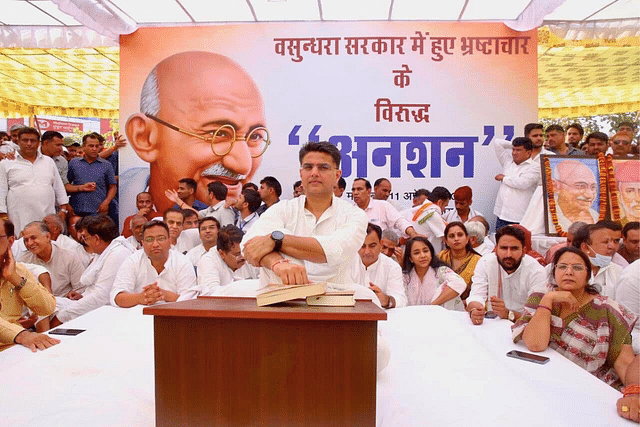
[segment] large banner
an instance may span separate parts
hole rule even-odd
[[[121,155],[120,197],[121,219],[135,212],[135,194],[148,188],[160,212],[171,205],[164,195],[166,188],[177,188],[179,179],[189,176],[198,182],[197,198],[206,203],[206,184],[217,179],[228,185],[230,197],[237,197],[242,184],[272,174],[283,184],[283,198],[292,198],[292,185],[299,177],[298,150],[308,140],[328,140],[342,152],[342,170],[349,192],[354,178],[364,177],[373,182],[382,176],[392,181],[392,201],[409,208],[414,190],[444,185],[451,191],[466,184],[473,189],[473,207],[491,219],[498,183],[494,178],[500,171],[492,140],[522,135],[524,124],[537,121],[537,31],[519,33],[499,24],[408,22],[354,22],[350,23],[276,23],[140,29],[120,40],[120,124],[130,143]]]

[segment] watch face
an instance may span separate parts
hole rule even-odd
[[[284,237],[284,233],[280,231],[273,231],[271,235],[272,239],[277,240],[282,240]]]

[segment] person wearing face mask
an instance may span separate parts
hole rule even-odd
[[[612,263],[612,258],[618,247],[618,243],[614,235],[614,232],[606,221],[600,221],[595,224],[586,226],[577,231],[572,243],[573,247],[579,249],[587,255],[590,261],[593,274],[588,283],[593,286],[602,295],[611,298],[615,298],[615,287],[622,269],[619,265]]]

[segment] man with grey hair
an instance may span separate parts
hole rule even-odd
[[[392,229],[386,229],[382,231],[381,244],[381,252],[394,260],[400,264],[402,261],[403,255],[403,251],[401,246],[399,246],[399,235]]]
[[[193,178],[199,184],[196,199],[206,203],[207,197],[207,184],[213,180],[223,182],[229,190],[227,198],[232,201],[238,199],[243,184],[251,181],[261,162],[261,157],[270,142],[265,125],[263,103],[256,84],[243,68],[227,57],[210,52],[192,51],[179,53],[164,59],[151,71],[142,88],[140,112],[130,116],[125,126],[127,137],[138,156],[150,165],[150,170],[143,168],[130,169],[121,174],[121,200],[131,200],[148,185],[159,212],[165,211],[172,203],[164,197],[165,191],[174,187],[178,180],[185,177]],[[127,215],[134,213],[132,207],[123,213]]]
[[[465,225],[471,244],[474,250],[483,256],[489,253],[491,253],[492,249],[490,246],[485,243],[485,235],[486,231],[485,227],[481,222],[477,221],[468,221]]]
[[[36,221],[28,224],[23,231],[24,243],[29,252],[22,255],[17,261],[39,265],[46,267],[51,276],[52,287],[53,296],[64,297],[71,299],[81,299],[84,288],[80,281],[84,268],[80,259],[75,253],[59,247],[51,241],[49,229],[45,223],[40,221]]]
[[[74,239],[66,235],[66,224],[59,216],[51,214],[43,218],[43,221],[49,229],[51,240],[55,242],[59,247],[70,251],[76,253],[79,257],[84,267],[87,267],[91,261],[91,255],[85,250],[83,246]]]

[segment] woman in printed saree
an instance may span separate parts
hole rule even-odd
[[[471,288],[471,284],[476,265],[481,257],[472,247],[465,225],[461,222],[456,221],[448,224],[445,230],[445,239],[446,249],[440,252],[438,258],[452,268],[457,274],[463,278],[466,284],[466,289],[459,297],[464,301],[467,297]]]
[[[635,384],[637,388],[640,367],[631,347],[631,331],[638,318],[622,305],[597,293],[596,289],[588,284],[591,273],[591,264],[588,257],[581,251],[572,247],[564,247],[554,254],[552,275],[555,283],[549,284],[547,293],[532,293],[525,306],[523,315],[512,327],[514,343],[522,340],[530,351],[542,351],[550,347],[613,387],[621,389],[623,385]]]

